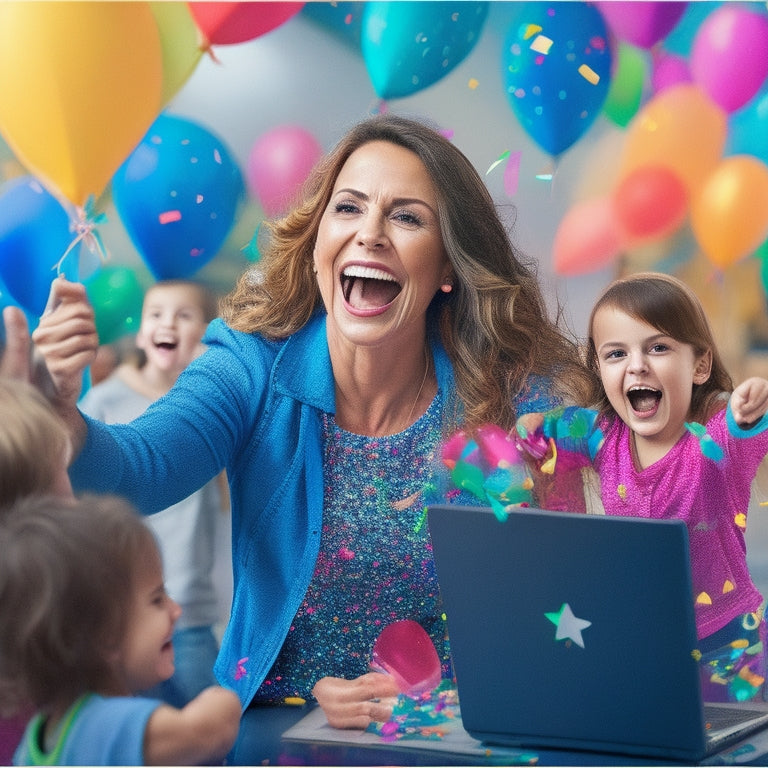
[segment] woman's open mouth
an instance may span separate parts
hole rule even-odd
[[[655,412],[661,399],[662,395],[661,391],[648,387],[639,386],[630,388],[627,392],[627,397],[633,410],[637,413],[645,415],[650,415]]]
[[[347,304],[354,309],[365,312],[383,309],[391,303],[400,292],[402,287],[389,272],[376,268],[359,265],[350,265],[344,269],[341,275],[341,285],[342,293]]]

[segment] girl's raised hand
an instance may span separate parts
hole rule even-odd
[[[751,377],[736,387],[731,395],[729,404],[736,423],[743,428],[748,428],[768,412],[768,380],[758,377]]]

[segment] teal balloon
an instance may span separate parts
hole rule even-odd
[[[768,165],[768,84],[766,84],[745,106],[729,115],[725,155],[752,154]]]
[[[428,2],[367,2],[364,6],[361,35],[361,49],[369,77],[378,96],[385,100],[409,96],[434,84],[455,68],[473,49],[479,38],[488,13],[489,2],[446,2],[436,0]]]
[[[340,2],[306,2],[299,14],[319,24],[326,30],[335,35],[337,39],[347,44],[357,52],[360,50],[362,19],[364,4],[357,1],[342,1]]]
[[[528,135],[549,154],[556,156],[571,147],[589,128],[600,113],[609,91],[611,76],[611,51],[606,23],[596,7],[580,2],[526,2],[520,4],[506,38],[503,51],[502,66],[506,92],[513,112]]]

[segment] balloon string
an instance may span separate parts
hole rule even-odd
[[[203,54],[207,54],[215,64],[220,65],[221,63],[220,59],[216,55],[214,51],[211,43],[207,39],[203,39],[200,43],[199,48]]]
[[[100,234],[97,229],[98,225],[105,223],[108,219],[103,212],[96,213],[94,209],[94,197],[90,195],[83,207],[77,207],[77,220],[69,227],[77,234],[59,260],[54,266],[58,276],[62,274],[62,266],[69,255],[81,242],[86,245],[91,253],[98,254],[102,264],[109,258]]]

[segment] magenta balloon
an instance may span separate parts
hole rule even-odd
[[[682,56],[661,51],[653,55],[652,63],[651,84],[653,92],[657,94],[666,89],[679,84],[691,82],[692,78],[687,61]]]
[[[288,125],[275,128],[261,136],[253,145],[247,162],[246,175],[249,190],[259,202],[268,216],[274,216],[285,212],[322,153],[322,148],[313,135],[301,127]]]
[[[726,3],[710,14],[702,23],[694,39],[690,57],[690,66],[693,80],[700,85],[710,98],[728,113],[734,112],[752,99],[768,76],[768,18],[764,12],[755,12],[739,7],[733,7]]]
[[[687,5],[687,2],[672,2],[609,0],[595,3],[614,35],[619,39],[639,47],[648,49],[661,40],[673,29],[683,14]]]
[[[439,658],[430,637],[418,622],[411,620],[400,620],[387,625],[374,643],[372,663],[374,667],[393,676],[402,693],[413,698],[419,698],[422,694],[430,692],[441,682],[441,670]]]

